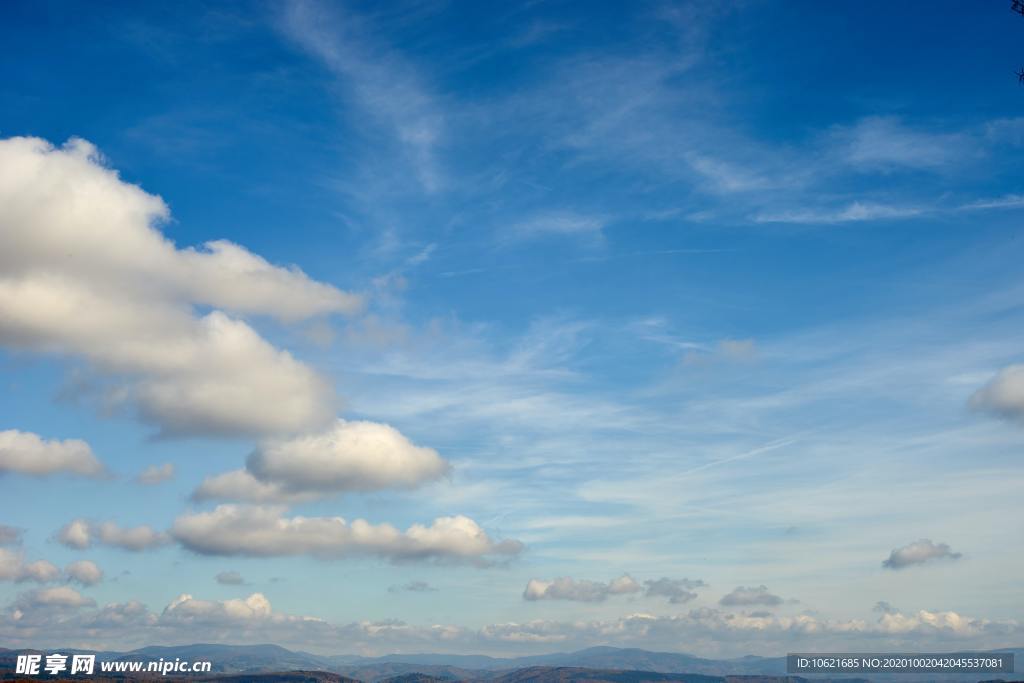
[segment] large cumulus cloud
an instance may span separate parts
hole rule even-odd
[[[314,434],[267,440],[248,457],[245,469],[231,471],[206,479],[192,495],[195,500],[228,500],[259,503],[272,502],[299,502],[332,493],[389,489],[411,489],[445,475],[450,469],[449,464],[433,449],[416,445],[394,428],[387,425],[364,421],[337,420],[328,430]]]
[[[38,138],[0,139],[0,344],[8,347],[84,359],[91,371],[87,393],[109,408],[130,408],[165,434],[274,434],[307,431],[328,424],[335,413],[335,396],[329,384],[309,367],[269,343],[237,315],[268,315],[289,322],[323,314],[354,312],[360,305],[360,298],[314,280],[297,269],[277,267],[232,242],[214,241],[197,248],[178,249],[158,228],[170,218],[164,200],[126,182],[104,165],[93,145],[78,139],[58,148]]]

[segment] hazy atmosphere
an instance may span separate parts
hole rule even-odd
[[[413,652],[525,655],[607,645],[725,657],[793,651],[992,648],[1024,645],[1024,259],[1022,182],[1024,19],[1003,2],[411,2],[87,3],[12,1],[0,7],[0,647],[128,648],[188,643],[275,644],[321,654]]]

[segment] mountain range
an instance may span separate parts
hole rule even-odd
[[[499,658],[480,655],[418,654],[394,654],[377,657],[350,655],[318,655],[269,644],[257,645],[192,644],[177,646],[149,646],[126,652],[96,652],[98,661],[146,661],[169,660],[210,661],[213,665],[211,680],[229,683],[281,680],[296,682],[339,683],[358,681],[369,683],[428,683],[432,681],[486,681],[490,683],[523,683],[527,681],[600,682],[683,681],[690,683],[737,683],[740,676],[747,683],[799,679],[787,676],[785,657],[748,656],[732,659],[709,659],[681,653],[655,652],[634,648],[594,647],[572,652],[509,658]],[[25,652],[0,648],[0,680],[11,680],[17,654]],[[935,676],[889,675],[871,675],[872,681],[911,681],[938,680]],[[944,676],[940,680],[959,682],[1001,678],[996,675],[983,676],[961,674]],[[997,652],[1013,652],[1019,668],[1024,660],[1024,648],[1008,648]],[[58,648],[45,651],[71,654],[80,650]],[[811,675],[802,678],[821,682],[828,677]],[[129,679],[114,676],[108,680],[124,681]]]

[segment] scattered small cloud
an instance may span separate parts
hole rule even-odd
[[[0,547],[0,581],[48,583],[57,580],[60,576],[60,570],[50,562],[43,560],[39,560],[30,562],[26,561],[22,552]]]
[[[245,583],[244,579],[240,573],[236,571],[224,571],[217,574],[215,577],[216,582],[223,585],[244,585]]]
[[[175,466],[171,463],[165,463],[161,465],[150,465],[135,479],[138,483],[146,485],[155,485],[172,479],[175,473]]]
[[[17,545],[21,543],[23,533],[22,529],[6,525],[0,524],[0,546],[6,546]]]
[[[96,606],[96,602],[92,599],[84,596],[74,589],[68,586],[60,586],[56,587],[38,589],[21,595],[16,603],[17,606],[30,609],[36,607],[79,608]]]
[[[706,587],[705,583],[700,580],[662,578],[655,580],[646,580],[641,584],[628,574],[623,575],[608,582],[603,582],[567,577],[560,577],[550,581],[535,579],[529,581],[523,593],[523,598],[528,601],[551,600],[558,600],[582,602],[603,602],[611,596],[642,594],[646,597],[664,597],[674,604],[681,604],[691,601],[698,596],[692,589]]]
[[[122,528],[113,522],[94,523],[83,519],[75,519],[60,529],[55,536],[56,540],[67,547],[77,549],[86,549],[96,544],[109,546],[131,551],[141,551],[161,546],[171,542],[166,533],[156,531],[145,525],[132,528]]]
[[[606,583],[569,577],[560,577],[550,581],[530,579],[523,593],[523,598],[528,601],[549,600],[559,600],[585,602],[598,602],[606,600],[609,596],[614,595],[640,593],[643,589],[640,584],[627,574],[623,575]]]
[[[694,589],[706,587],[706,583],[701,580],[663,578],[644,581],[644,596],[649,597],[667,597],[672,604],[683,604],[693,600],[698,596]]]
[[[1024,365],[1011,365],[1001,370],[986,384],[975,392],[969,399],[969,406],[973,409],[990,413],[999,417],[1016,420],[1024,420]]]
[[[393,585],[388,588],[388,593],[414,592],[418,593],[429,592],[436,592],[438,589],[423,581],[415,580],[402,585]]]
[[[953,552],[948,544],[942,543],[934,543],[928,539],[922,539],[902,547],[892,550],[890,556],[881,563],[883,567],[896,570],[940,559],[955,560],[961,557],[961,553]]]
[[[898,614],[899,610],[886,601],[878,601],[873,608],[873,611],[878,613],[885,614]]]
[[[55,440],[47,440],[33,433],[16,430],[0,431],[0,473],[15,473],[39,477],[62,473],[68,473],[86,477],[101,477],[106,470],[95,456],[87,443],[79,439]]]
[[[64,573],[67,580],[72,582],[76,582],[84,586],[91,586],[97,584],[103,580],[104,573],[94,562],[86,560],[81,560],[72,563],[65,567]]]
[[[757,605],[766,606],[777,606],[783,604],[784,600],[780,597],[769,592],[768,588],[764,584],[756,587],[745,587],[741,586],[736,588],[731,592],[720,599],[719,604],[726,606],[753,606]]]

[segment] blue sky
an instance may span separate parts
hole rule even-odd
[[[799,647],[996,647],[1022,643],[1021,453],[1024,392],[1019,170],[1024,128],[1016,79],[1024,21],[1001,3],[521,3],[499,8],[468,3],[316,3],[6,3],[0,11],[0,232],[1,480],[10,543],[0,556],[0,599],[9,615],[0,644],[117,647],[176,642],[277,642],[323,652],[545,652],[597,643],[715,655],[772,654]],[[230,471],[245,479],[245,493],[209,484]],[[66,568],[81,559],[95,563],[104,578]],[[349,536],[357,518],[388,527]]]

